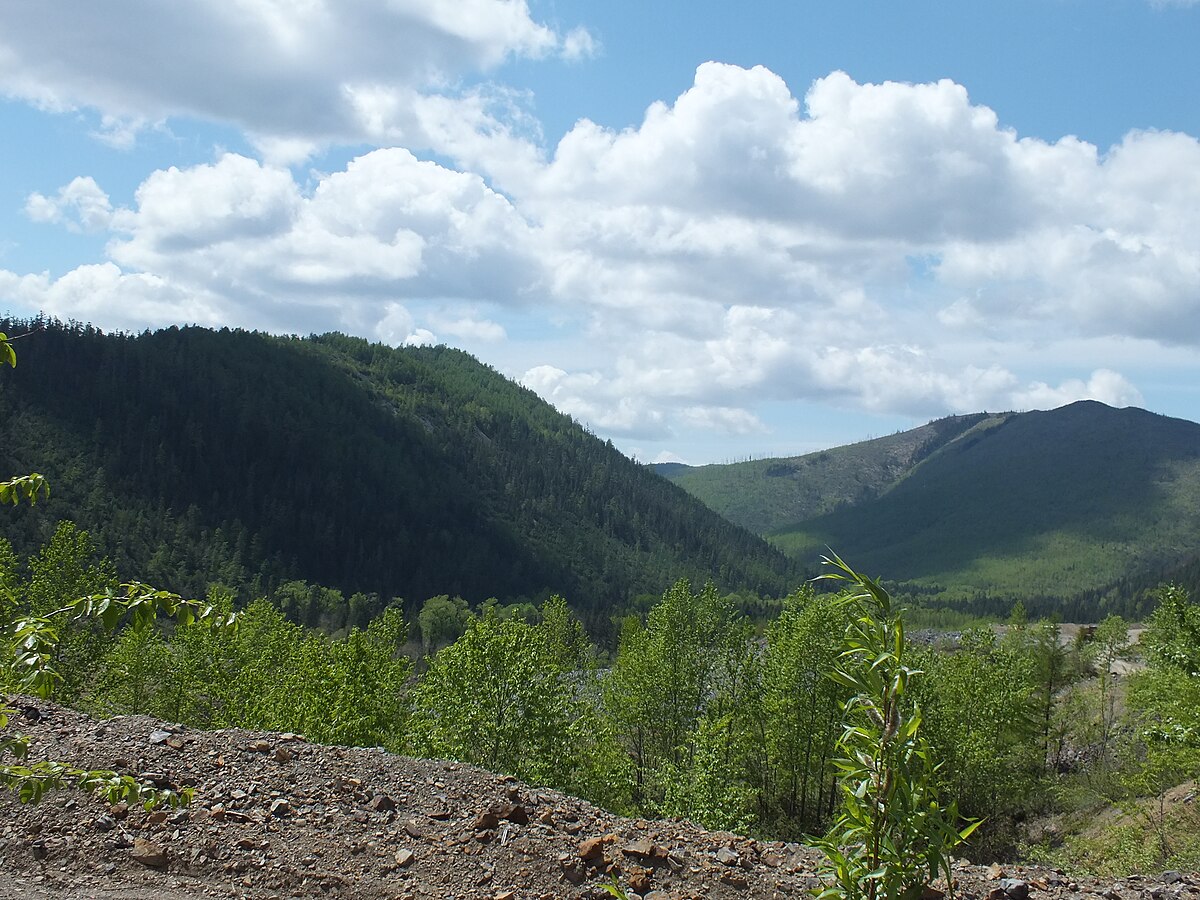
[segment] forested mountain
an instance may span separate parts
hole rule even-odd
[[[972,597],[1126,599],[1172,572],[1192,573],[1200,541],[1200,425],[1135,409],[1114,409],[1089,400],[1051,411],[954,417],[899,435],[790,460],[768,460],[675,473],[671,477],[732,518],[738,509],[714,499],[737,493],[734,487],[748,480],[769,498],[772,489],[791,499],[808,492],[814,499],[792,523],[782,527],[773,520],[759,525],[769,539],[803,562],[813,560],[829,546],[864,569],[907,583],[917,592],[950,598]],[[851,454],[862,461],[861,497],[852,497],[837,469]],[[705,478],[703,490],[692,479]]]
[[[8,514],[4,531],[21,553],[44,541],[58,518],[71,518],[90,532],[121,573],[194,595],[216,580],[253,594],[291,578],[416,603],[434,594],[458,594],[469,600],[537,598],[552,590],[564,593],[585,615],[599,617],[639,593],[658,593],[679,577],[714,578],[721,587],[781,596],[799,580],[796,567],[760,539],[728,522],[517,385],[465,353],[444,347],[392,348],[336,334],[300,339],[237,331],[176,328],[137,335],[106,335],[89,327],[44,322],[19,344],[20,364],[0,381],[0,416],[5,426],[0,472],[42,471],[53,485],[52,501]],[[24,332],[28,323],[5,323],[7,333]]]

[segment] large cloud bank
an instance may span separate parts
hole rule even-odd
[[[443,90],[458,73],[485,71],[511,56],[580,53],[593,45],[585,32],[564,36],[533,22],[523,3],[347,3],[332,34],[330,6],[313,1],[236,3],[196,17],[197,41],[177,80],[148,87],[137,66],[166,67],[153,60],[113,62],[111,50],[67,65],[70,47],[49,53],[17,28],[0,40],[0,82],[8,92],[50,104],[87,104],[121,121],[187,114],[234,122],[273,147],[362,139],[377,145],[338,171],[299,174],[268,148],[258,160],[226,153],[207,165],[157,171],[146,177],[130,207],[117,207],[88,174],[26,202],[31,219],[109,235],[105,259],[56,277],[0,271],[0,297],[116,328],[189,321],[300,331],[343,328],[398,343],[448,336],[504,343],[506,316],[539,317],[557,329],[556,352],[527,361],[525,383],[608,433],[652,437],[695,427],[749,434],[764,427],[753,410],[763,400],[816,400],[906,415],[1055,405],[1084,397],[1125,405],[1142,399],[1121,369],[1147,351],[1195,350],[1200,339],[1200,142],[1184,133],[1133,132],[1104,152],[1082,141],[1021,138],[954,82],[860,84],[839,71],[815,81],[801,97],[767,69],[704,63],[684,95],[652,106],[638,126],[617,132],[583,119],[549,151],[510,120],[495,118],[478,92]],[[234,42],[228,72],[206,80],[195,71],[213,48],[229,40],[237,19],[252,26]],[[154,4],[122,3],[144,14],[148,29],[165,28]],[[15,20],[45,18],[41,5],[18,5]],[[339,51],[353,42],[347,28],[366,41],[352,60]],[[447,164],[434,163],[405,148],[431,147]],[[315,118],[286,100],[293,96],[323,109]],[[1070,377],[1038,378],[1047,359]],[[263,70],[275,73],[270,84],[249,84]]]

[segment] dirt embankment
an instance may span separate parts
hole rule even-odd
[[[19,711],[10,726],[31,738],[31,758],[52,758],[91,768],[111,768],[168,786],[195,786],[198,796],[188,809],[147,811],[115,806],[70,791],[48,795],[39,806],[21,806],[9,795],[0,796],[0,898],[163,898],[224,897],[483,898],[498,900],[608,897],[601,887],[614,873],[627,891],[650,900],[803,897],[815,886],[816,853],[805,847],[703,830],[685,822],[619,818],[557,791],[533,787],[459,763],[409,759],[376,750],[311,745],[298,736],[230,730],[203,733],[136,716],[99,721],[50,703],[19,697],[9,701]],[[1076,879],[1050,869],[957,866],[960,895],[995,900],[1142,900],[1200,899],[1200,877],[1186,873],[1105,883]]]

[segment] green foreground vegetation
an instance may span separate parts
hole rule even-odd
[[[781,614],[761,630],[711,584],[698,588],[681,580],[644,615],[625,618],[614,653],[598,650],[562,598],[554,595],[537,609],[493,604],[474,611],[441,596],[429,599],[416,623],[406,623],[398,606],[335,637],[289,620],[276,603],[260,598],[238,611],[235,628],[213,628],[209,620],[117,623],[114,640],[95,616],[63,619],[52,652],[52,697],[97,714],[143,713],[201,728],[234,726],[305,733],[313,741],[386,747],[397,752],[458,759],[580,795],[615,811],[643,816],[683,816],[710,827],[789,839],[821,834],[846,818],[837,773],[845,774],[847,718],[864,692],[858,679],[877,655],[862,657],[864,616],[852,590],[821,594],[808,585],[786,597]],[[989,627],[967,631],[955,649],[913,645],[889,631],[888,646],[902,649],[905,689],[893,702],[897,713],[918,720],[929,795],[942,798],[960,829],[983,819],[964,851],[975,858],[1009,857],[1022,852],[1108,872],[1200,865],[1200,849],[1173,820],[1185,807],[1167,802],[1170,791],[1200,773],[1200,610],[1179,588],[1165,588],[1141,644],[1146,668],[1120,680],[1107,673],[1129,653],[1126,622],[1111,616],[1088,639],[1065,643],[1055,623],[1012,620],[1002,637]],[[96,555],[86,534],[64,522],[47,545],[25,561],[0,541],[0,588],[5,622],[49,615],[81,597],[121,595],[112,564]],[[1126,811],[1107,831],[1030,846],[1027,823],[1040,817],[1080,815],[1106,806]],[[20,631],[9,628],[3,689],[21,689]],[[233,596],[214,586],[203,606],[223,620],[233,611]]]

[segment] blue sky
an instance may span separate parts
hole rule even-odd
[[[484,0],[267,0],[64,4],[11,0],[0,14],[0,310],[86,320],[111,330],[196,322],[299,333],[337,329],[396,344],[435,341],[461,346],[530,387],[639,459],[702,462],[799,453],[893,431],[954,412],[1051,407],[1086,397],[1200,419],[1200,66],[1200,3],[1139,0],[1008,0],[1004,2],[600,3]]]

